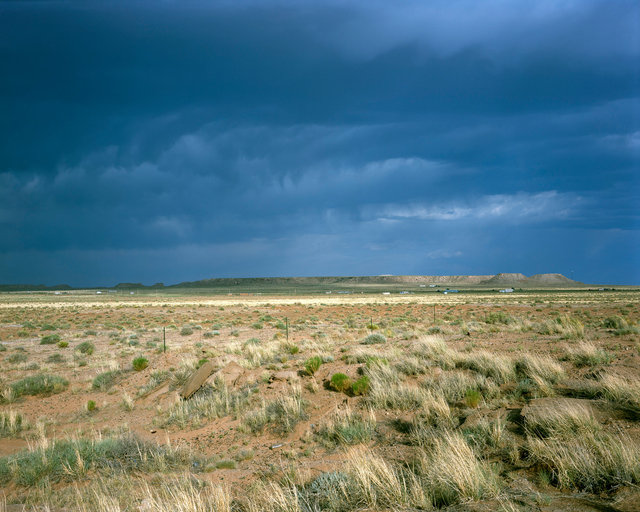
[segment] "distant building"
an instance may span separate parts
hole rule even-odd
[[[512,288],[507,288],[499,290],[500,293],[510,293],[514,292],[514,289]]]

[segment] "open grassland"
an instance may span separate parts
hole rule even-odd
[[[215,511],[488,510],[636,510],[640,497],[640,294],[630,289],[619,291],[554,290],[503,294],[478,290],[457,294],[367,294],[295,296],[99,295],[95,293],[0,294],[0,489],[0,509],[17,504],[56,510],[117,511]],[[189,400],[180,400],[178,392],[195,370],[208,362],[218,369]]]

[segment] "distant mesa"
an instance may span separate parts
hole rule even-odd
[[[518,287],[560,286],[578,286],[584,284],[570,279],[560,274],[556,273],[538,274],[528,277],[520,273],[500,273],[487,280],[478,283],[483,286],[504,286],[508,285]]]
[[[528,278],[521,273],[499,273],[489,279],[481,282],[478,284],[490,286],[496,285],[496,286],[521,284],[526,282]]]
[[[444,289],[444,287],[474,287],[507,289],[508,288],[535,288],[584,286],[584,284],[570,279],[558,273],[538,274],[528,277],[521,273],[501,273],[494,275],[459,275],[447,276],[411,275],[343,276],[292,277],[213,278],[165,286],[162,282],[148,286],[141,283],[120,283],[108,289],[119,291],[171,289],[228,289],[229,291],[243,287],[249,290],[258,286],[266,291],[271,288],[284,287],[297,288],[302,292],[305,288],[334,287],[338,290],[350,287],[357,287],[364,291],[371,290],[376,286],[396,285],[404,287],[410,285],[426,288]],[[4,284],[0,286],[0,292],[69,290],[74,289],[67,285],[48,286],[42,285]]]

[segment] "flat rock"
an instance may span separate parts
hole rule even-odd
[[[245,374],[246,370],[241,366],[234,361],[230,361],[226,366],[221,369],[215,374],[215,378],[222,378],[222,379],[228,387],[232,387],[238,384],[241,377]]]
[[[208,361],[201,366],[187,381],[184,385],[179,394],[184,399],[188,399],[199,389],[200,389],[209,377],[215,370],[214,362]]]
[[[286,371],[282,370],[284,371],[279,371],[274,373],[271,378],[272,381],[278,381],[276,380],[287,381],[295,381],[299,380],[298,374],[294,371]]]

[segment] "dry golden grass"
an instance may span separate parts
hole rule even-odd
[[[549,471],[553,482],[562,488],[575,488],[595,493],[612,489],[617,486],[640,483],[640,445],[623,433],[615,435],[588,431],[582,431],[577,435],[570,437],[542,439],[529,438],[528,447],[531,459]]]

